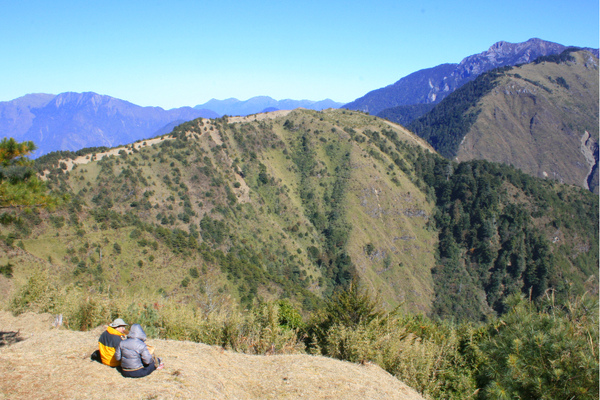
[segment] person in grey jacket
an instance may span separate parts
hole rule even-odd
[[[145,342],[147,337],[140,324],[133,324],[128,335],[127,339],[121,342],[115,352],[115,359],[121,361],[122,375],[126,377],[132,377],[134,378],[147,376],[155,370],[164,368],[161,360],[155,361],[149,350]]]

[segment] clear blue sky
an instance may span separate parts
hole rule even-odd
[[[520,42],[536,37],[566,45],[599,48],[599,0],[565,0],[448,1],[434,0],[414,1],[390,0],[366,2],[349,0],[289,1],[199,1],[185,0],[163,1],[79,1],[23,1],[4,1],[0,10],[0,54],[1,60],[0,101],[8,101],[28,93],[95,92],[127,100],[139,105],[169,108],[201,104],[212,98],[222,99],[233,97],[243,100],[259,95],[267,95],[279,100],[285,98],[319,100],[327,98],[347,103],[375,89],[388,85],[415,71],[449,62],[459,62],[463,57],[485,51],[496,41]]]

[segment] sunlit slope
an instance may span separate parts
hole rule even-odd
[[[598,59],[587,51],[571,53],[572,59],[564,62],[549,62],[533,63],[515,67],[504,73],[493,90],[481,99],[476,107],[479,114],[460,145],[456,156],[458,160],[484,159],[516,166],[530,175],[585,187],[597,192],[598,180],[597,170],[598,152]]]
[[[49,214],[32,214],[29,232],[16,235],[15,245],[20,245],[39,262],[22,268],[23,272],[45,265],[56,280],[88,286],[91,291],[135,293],[147,297],[160,295],[192,301],[203,307],[236,303],[249,304],[260,299],[289,297],[309,309],[357,274],[390,308],[404,302],[411,310],[430,311],[433,294],[432,270],[438,234],[429,226],[433,205],[407,175],[419,154],[433,151],[426,143],[399,126],[365,114],[343,110],[312,111],[300,110],[212,120],[198,119],[180,126],[170,135],[137,143],[105,153],[90,153],[77,158],[56,153],[39,162],[52,189],[72,194],[68,205]]]

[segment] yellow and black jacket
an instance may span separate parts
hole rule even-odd
[[[120,366],[120,361],[116,360],[114,356],[115,352],[122,340],[123,340],[127,337],[115,329],[109,326],[108,326],[106,331],[102,333],[98,341],[99,345],[99,350],[101,358],[102,363],[109,366],[113,367]]]

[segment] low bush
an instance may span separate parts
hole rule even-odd
[[[583,399],[597,399],[599,374],[598,359],[598,302],[584,297],[573,298],[564,304],[558,304],[549,290],[540,302],[529,301],[520,296],[509,297],[506,307],[509,311],[499,319],[483,324],[466,323],[457,326],[444,321],[434,321],[421,315],[402,314],[397,310],[385,313],[377,302],[354,281],[344,290],[335,293],[323,308],[314,313],[307,324],[289,301],[265,302],[244,311],[228,306],[205,308],[191,303],[183,304],[163,298],[159,301],[86,293],[82,288],[70,285],[61,287],[51,284],[47,272],[41,271],[30,278],[9,302],[9,309],[16,314],[28,311],[62,314],[65,325],[71,329],[86,330],[105,324],[119,317],[130,323],[140,323],[151,337],[199,342],[249,354],[287,354],[310,352],[353,362],[375,363],[428,398],[437,399],[500,399],[504,398]]]

